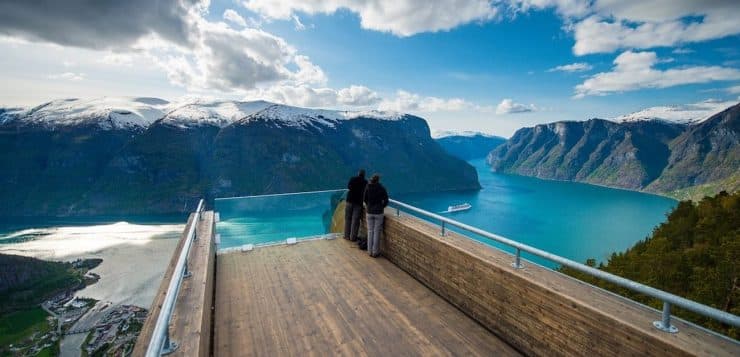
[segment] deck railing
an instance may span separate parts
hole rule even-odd
[[[201,199],[194,214],[194,217],[188,230],[174,270],[161,308],[146,352],[146,357],[156,357],[174,352],[178,346],[176,342],[170,339],[169,328],[170,321],[183,279],[189,277],[190,273],[188,269],[188,256],[193,242],[196,238],[196,227],[200,221],[205,204],[203,199]]]
[[[434,221],[440,222],[440,233],[444,237],[447,224],[514,248],[516,252],[511,265],[516,269],[522,269],[521,255],[522,251],[570,268],[625,288],[663,301],[662,320],[652,322],[654,327],[662,331],[673,333],[679,332],[677,328],[671,325],[671,306],[677,306],[704,316],[740,328],[740,317],[652,287],[596,269],[586,265],[527,245],[436,214],[396,200],[390,199],[390,205],[396,209],[396,215],[400,215],[401,209],[410,211]]]

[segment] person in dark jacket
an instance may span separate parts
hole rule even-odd
[[[347,186],[349,190],[347,194],[345,210],[345,221],[344,238],[353,241],[357,241],[360,223],[360,219],[362,214],[363,202],[363,196],[367,182],[365,178],[365,170],[360,169],[357,176],[351,178]]]
[[[371,179],[365,190],[363,200],[366,206],[367,211],[368,247],[368,253],[373,257],[377,257],[380,252],[380,238],[384,217],[383,212],[388,203],[388,195],[386,190],[380,183],[380,175],[374,174]]]

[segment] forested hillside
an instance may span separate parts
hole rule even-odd
[[[707,197],[697,203],[682,201],[669,215],[667,221],[656,228],[652,235],[626,251],[612,254],[607,263],[598,265],[599,269],[664,290],[740,316],[740,193],[729,194],[722,192],[714,197]],[[582,274],[563,267],[562,272],[657,308],[661,308],[662,303]],[[740,330],[719,323],[691,312],[674,307],[674,314],[730,336],[736,339],[740,338]],[[595,265],[595,260],[589,260],[589,265]]]

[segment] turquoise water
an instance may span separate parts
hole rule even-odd
[[[395,199],[434,212],[444,211],[451,204],[469,202],[473,209],[446,215],[450,218],[580,262],[590,258],[604,262],[612,252],[624,250],[650,234],[653,228],[664,220],[666,214],[677,204],[674,200],[654,195],[577,183],[542,180],[521,176],[492,173],[483,159],[469,161],[478,171],[482,190],[478,191],[393,195],[392,187],[387,188]],[[216,200],[215,205],[221,219],[216,228],[221,237],[221,249],[250,243],[255,244],[273,242],[292,237],[302,237],[326,234],[333,210],[343,194],[336,192],[321,192],[299,195],[276,195],[234,199]],[[483,237],[470,237],[506,250],[510,250]],[[524,255],[542,265],[553,267],[552,263]]]
[[[653,228],[665,220],[667,213],[678,203],[674,200],[654,195],[570,182],[550,181],[527,177],[492,173],[483,159],[469,161],[477,168],[482,191],[417,194],[395,196],[397,200],[434,212],[445,211],[448,205],[468,202],[474,207],[470,210],[445,215],[456,220],[580,262],[592,257],[604,262],[612,252],[624,250],[650,234]],[[492,243],[485,238],[475,237],[483,242]],[[549,266],[554,265],[535,259],[539,263]]]
[[[299,194],[291,194],[271,195],[241,198],[215,199],[215,208],[219,215],[220,220],[216,225],[217,232],[220,236],[220,249],[240,246],[246,244],[258,244],[274,242],[287,239],[322,235],[328,232],[332,216],[337,204],[344,197],[345,191],[328,191]]]

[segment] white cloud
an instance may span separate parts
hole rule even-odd
[[[242,27],[247,27],[247,24],[245,19],[234,10],[232,9],[228,9],[224,11],[223,15],[223,19],[232,22],[232,23]]]
[[[644,49],[656,47],[666,47],[721,38],[740,33],[740,7],[737,0],[596,0],[511,0],[508,7],[515,12],[553,8],[564,20],[566,29],[573,32],[576,41],[573,47],[574,54],[579,55],[598,53],[609,53],[625,49]]]
[[[450,111],[458,111],[476,106],[460,98],[450,98],[448,99],[430,96],[422,96],[418,94],[412,93],[402,90],[398,90],[395,97],[390,99],[385,99],[379,103],[379,110],[391,110],[401,112],[427,112]]]
[[[527,11],[531,9],[535,9],[540,10],[548,8],[555,8],[556,12],[562,16],[567,17],[579,17],[587,14],[590,10],[590,0],[512,0],[510,6],[515,12],[523,11]]]
[[[257,28],[243,27],[249,23],[233,10],[225,10],[223,19],[242,27],[236,30],[224,22],[212,22],[205,19],[209,4],[208,0],[160,0],[154,4],[148,0],[130,0],[122,7],[106,2],[96,2],[94,7],[81,0],[73,0],[64,4],[54,3],[50,10],[34,2],[21,2],[10,4],[0,12],[0,29],[0,34],[21,38],[30,41],[108,51],[102,53],[99,62],[117,65],[130,65],[135,56],[148,59],[165,71],[170,82],[193,91],[214,90],[241,93],[259,86],[279,84],[306,85],[326,85],[326,76],[321,68],[299,53],[283,39]],[[131,17],[112,16],[124,10],[138,15]],[[51,10],[60,12],[51,14]],[[43,22],[44,26],[35,25]]]
[[[378,103],[381,99],[379,95],[375,92],[366,87],[362,86],[353,85],[349,87],[340,89],[337,93],[337,102],[343,104],[353,106],[369,106]]]
[[[548,72],[562,71],[563,72],[577,72],[588,71],[592,69],[593,68],[590,64],[583,62],[579,62],[581,63],[575,63],[564,65],[559,66],[549,69]]]
[[[355,85],[337,90],[330,88],[315,88],[305,85],[277,85],[264,89],[256,89],[248,92],[247,97],[249,100],[262,99],[274,102],[291,105],[305,107],[334,107],[338,106],[361,107],[367,107],[376,104],[380,101],[380,96],[375,92],[366,87]]]
[[[694,50],[687,48],[677,48],[672,51],[673,54],[690,54],[695,52]]]
[[[592,11],[593,15],[573,25],[574,34],[576,42],[572,50],[577,56],[595,53],[610,53],[621,49],[662,47],[703,41],[720,38],[740,33],[740,7],[735,0],[718,0],[707,2],[691,0],[657,0],[653,1],[631,0],[599,0],[594,3]]]
[[[99,62],[110,65],[121,66],[132,66],[134,59],[134,55],[127,53],[108,53],[101,58],[100,58]]]
[[[48,79],[59,80],[80,81],[84,79],[85,76],[84,73],[66,72],[62,73],[49,75]]]
[[[158,44],[148,47],[147,51],[157,64],[166,72],[171,83],[195,91],[217,90],[224,92],[244,93],[259,86],[280,84],[296,86],[311,85],[325,85],[327,78],[322,69],[310,61],[308,57],[300,54],[284,40],[260,29],[250,28],[234,29],[224,23],[214,23],[198,17],[192,25],[196,28],[193,48],[184,48],[167,44]]]
[[[614,68],[609,72],[603,72],[594,75],[575,87],[575,97],[579,98],[589,95],[605,95],[611,93],[628,91],[649,88],[663,88],[686,84],[706,83],[714,81],[735,80],[740,79],[740,70],[732,68],[716,66],[702,66],[684,67],[662,70],[653,67],[660,62],[655,52],[638,52],[626,51],[618,56],[614,61]]]
[[[536,111],[537,108],[533,104],[527,105],[515,102],[511,99],[506,98],[501,101],[496,108],[496,115],[514,114]]]
[[[288,0],[284,1],[264,0],[243,0],[243,5],[248,9],[266,18],[271,19],[291,20],[293,15],[299,12],[310,14],[332,14],[341,9],[346,9],[357,14],[360,18],[362,27],[366,29],[392,33],[398,36],[409,36],[423,32],[432,32],[449,30],[460,25],[477,21],[486,21],[494,19],[498,11],[494,4],[487,0],[439,0],[435,1],[417,0]]]
[[[296,15],[292,15],[292,19],[294,23],[294,29],[297,31],[302,31],[306,29],[306,26],[301,22],[300,18]]]
[[[736,85],[734,86],[733,86],[726,88],[726,91],[731,94],[740,94],[740,85]]]

